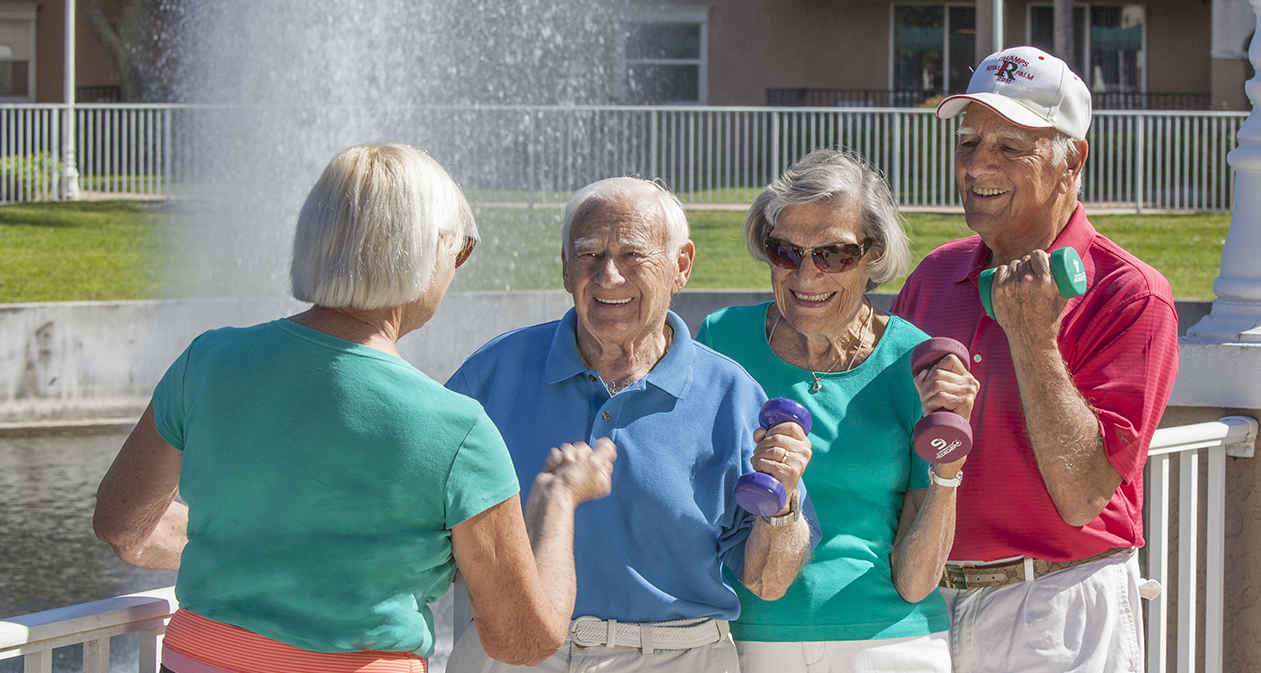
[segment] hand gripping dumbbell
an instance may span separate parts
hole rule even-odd
[[[913,428],[912,443],[917,454],[929,463],[946,463],[955,461],[966,455],[972,449],[972,430],[969,422],[954,412],[942,410],[926,414]],[[969,352],[959,341],[945,337],[935,337],[927,340],[915,348],[912,354],[912,371],[915,376],[931,367],[947,356],[953,354],[967,367],[969,366]]]
[[[1073,248],[1060,248],[1050,253],[1050,264],[1053,277],[1061,296],[1067,299],[1083,295],[1087,289],[1086,275],[1081,258]],[[978,286],[981,301],[986,312],[992,319],[996,319],[991,296],[993,280],[996,269],[987,269],[979,275]]]
[[[785,486],[777,479],[771,475],[759,472],[752,472],[743,475],[738,479],[734,491],[734,496],[737,503],[748,512],[761,516],[773,516],[782,510],[788,501]],[[812,427],[811,415],[806,408],[796,401],[784,398],[776,398],[766,401],[759,414],[759,425],[766,430],[786,422],[796,422],[807,435]]]

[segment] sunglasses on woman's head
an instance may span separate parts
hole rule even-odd
[[[464,236],[464,242],[456,258],[455,267],[458,268],[467,261],[473,250],[476,244],[476,239],[469,236]]]
[[[797,270],[807,256],[812,257],[816,266],[822,271],[828,273],[840,273],[854,267],[870,248],[871,240],[867,239],[860,243],[837,244],[810,248],[802,248],[768,236],[764,242],[764,249],[771,263],[786,270]]]

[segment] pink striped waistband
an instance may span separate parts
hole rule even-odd
[[[241,628],[209,619],[181,608],[173,615],[167,627],[163,645],[163,664],[176,673],[291,673],[313,671],[332,673],[427,673],[427,660],[409,652],[364,651],[360,652],[329,653],[309,651],[282,643]]]

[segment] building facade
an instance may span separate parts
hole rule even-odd
[[[726,105],[914,106],[966,89],[972,67],[993,51],[994,10],[1001,10],[1002,46],[1033,45],[1053,52],[1054,3],[1043,0],[963,0],[716,0],[698,5],[679,0],[630,14],[626,56],[627,102]],[[1143,2],[1099,0],[1072,4],[1075,53],[1067,59],[1095,92],[1097,107],[1119,109],[1246,109],[1242,83],[1250,76],[1245,48],[1255,24],[1248,0],[1147,0]]]

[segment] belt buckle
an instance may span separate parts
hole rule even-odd
[[[967,573],[967,568],[945,565],[943,575],[943,583],[949,588],[959,590],[968,590],[966,575]]]
[[[589,641],[580,637],[579,632],[580,624],[593,622],[599,624],[604,624],[604,620],[589,615],[587,616],[581,616],[572,621],[570,628],[570,638],[574,645],[585,648],[603,646],[607,644],[608,633],[606,625],[604,629],[605,640],[595,640]]]

